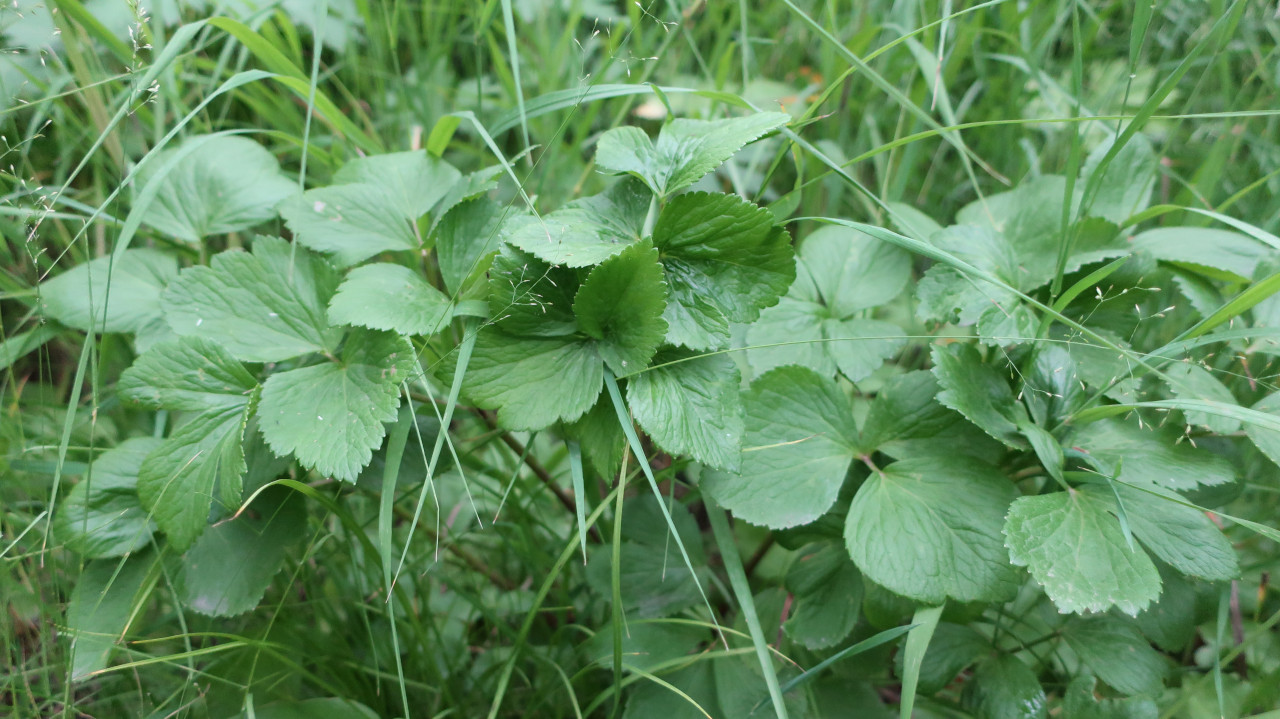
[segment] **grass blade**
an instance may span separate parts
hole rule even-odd
[[[900,711],[900,719],[910,719],[912,712],[922,663],[927,649],[942,613],[944,606],[922,607],[916,611],[912,621],[914,627],[908,635],[904,651],[903,678]]]

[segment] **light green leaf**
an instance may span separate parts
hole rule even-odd
[[[858,382],[868,377],[887,360],[899,352],[906,342],[903,330],[893,323],[868,319],[854,319],[842,320],[828,319],[822,322],[822,332],[825,339],[830,340],[823,345],[843,375],[852,382]]]
[[[1259,450],[1273,462],[1280,466],[1280,431],[1260,426],[1253,423],[1249,423],[1244,425],[1246,434]],[[1274,392],[1255,403],[1252,408],[1257,411],[1276,415],[1280,415],[1280,392]]]
[[[853,228],[837,225],[824,225],[806,238],[800,248],[798,263],[798,277],[792,294],[822,303],[835,319],[846,319],[861,311],[884,304],[897,296],[905,287],[911,276],[911,255],[901,248],[878,240]]]
[[[962,699],[962,706],[975,715],[987,719],[1043,719],[1047,714],[1047,697],[1034,671],[1014,655],[1003,654],[980,663],[972,675],[965,683]]]
[[[602,135],[597,145],[596,164],[603,170],[619,173],[629,173],[641,179],[659,196],[666,197],[692,184],[727,160],[748,143],[789,122],[790,116],[781,113],[765,112],[742,117],[707,121],[678,118],[663,127],[655,144],[641,130],[634,127],[615,128]]]
[[[628,405],[637,422],[661,448],[673,455],[687,455],[709,466],[734,471],[740,467],[741,445],[745,429],[743,410],[739,389],[740,375],[734,362],[724,355],[693,356],[684,353],[668,352],[659,355],[654,363],[659,366],[628,379],[627,392]],[[676,364],[661,365],[679,360]]]
[[[432,211],[431,232],[437,229],[441,220],[457,206],[475,199],[489,199],[486,195],[498,186],[498,177],[503,173],[504,165],[493,165],[465,175],[449,191],[445,196],[436,203]],[[502,209],[505,214],[522,214],[513,210],[512,206],[508,205]]]
[[[168,255],[152,249],[128,249],[120,255],[113,267],[113,256],[105,256],[79,265],[39,285],[38,304],[41,312],[67,326],[83,331],[118,333],[138,331],[161,318],[160,295],[165,288],[178,274],[177,260]]]
[[[594,346],[572,337],[536,338],[516,337],[495,329],[487,329],[480,332],[463,384],[463,391],[479,407],[497,410],[500,424],[511,429],[524,430],[540,429],[560,420],[571,421],[581,416],[595,404],[603,386],[604,366]]]
[[[337,265],[344,266],[355,264],[382,252],[416,250],[422,245],[416,229],[416,217],[405,213],[399,195],[380,184],[362,182],[313,189],[283,201],[278,209],[299,244],[316,251],[330,254]]]
[[[1007,381],[996,368],[983,363],[978,351],[970,344],[954,343],[947,345],[935,345],[931,352],[935,375],[944,390],[937,397],[941,403],[960,413],[991,436],[1011,447],[1023,447],[1024,443],[1018,432],[1018,426],[1025,413],[1015,399]]]
[[[210,616],[227,617],[244,613],[256,607],[274,577],[280,569],[289,547],[301,539],[306,528],[306,515],[304,502],[287,489],[273,488],[258,497],[247,513],[210,527],[182,557],[175,581],[181,601],[194,611]]]
[[[747,420],[741,471],[736,475],[714,472],[704,473],[703,486],[717,501],[745,521],[774,528],[784,528],[810,523],[833,506],[854,455],[852,441],[856,433],[850,403],[833,380],[801,367],[780,367],[755,380],[743,400]]]
[[[452,296],[458,296],[467,285],[467,280],[486,270],[492,257],[502,245],[504,235],[502,231],[504,220],[508,217],[518,218],[519,214],[490,199],[482,197],[458,204],[448,211],[435,226],[432,234],[440,271],[445,287]]]
[[[333,351],[342,333],[328,326],[327,305],[341,278],[323,259],[275,237],[259,237],[254,241],[253,252],[223,252],[214,257],[209,267],[191,267],[182,272],[161,297],[166,319],[176,334],[205,337],[223,346],[233,356],[244,361],[273,362],[315,352]]]
[[[622,375],[645,368],[666,335],[667,325],[662,316],[666,306],[666,289],[657,250],[644,241],[633,245],[593,269],[576,294],[572,307],[581,332],[596,340],[596,351],[615,374]]]
[[[271,450],[281,457],[293,453],[303,465],[321,474],[353,483],[362,468],[370,462],[373,450],[379,447],[385,433],[384,423],[396,420],[399,403],[398,385],[408,379],[415,365],[413,347],[393,333],[355,329],[348,338],[340,362],[331,362],[272,374],[264,384],[258,414],[260,429]]]
[[[1163,378],[1176,398],[1187,400],[1204,400],[1218,402],[1229,405],[1236,404],[1235,397],[1226,386],[1205,368],[1188,362],[1174,362],[1162,368]],[[1187,410],[1184,414],[1187,423],[1206,427],[1211,431],[1221,434],[1228,434],[1239,430],[1241,423],[1237,420],[1228,417]]]
[[[791,365],[807,367],[824,376],[833,376],[837,370],[831,351],[827,346],[822,319],[826,309],[819,304],[787,295],[778,304],[761,312],[759,319],[746,329],[747,356],[752,370],[760,375],[776,367]]]
[[[695,318],[709,314],[701,305],[709,304],[730,321],[746,323],[756,320],[761,310],[776,303],[795,279],[795,262],[788,236],[775,226],[773,214],[733,195],[688,193],[673,198],[659,216],[653,232],[653,241],[660,253],[671,295],[668,314],[673,316],[682,311]],[[704,337],[668,334],[668,341],[695,349],[706,349]],[[724,321],[713,314],[710,318],[693,320],[699,327],[717,326]],[[677,331],[689,326],[689,320],[670,317],[668,323]],[[689,297],[696,294],[702,296],[706,303],[689,303]]]
[[[1197,227],[1159,227],[1139,233],[1130,241],[1133,251],[1146,250],[1160,260],[1190,266],[1217,279],[1243,282],[1252,277],[1257,263],[1270,251],[1265,245],[1245,235],[1225,230]]]
[[[1114,606],[1132,616],[1147,607],[1160,594],[1160,577],[1155,567],[1141,548],[1130,549],[1115,518],[1074,491],[1018,498],[1012,504],[1005,525],[1006,543],[1013,563],[1027,567],[1061,612],[1102,612]]]
[[[1137,422],[1114,419],[1105,419],[1079,427],[1072,439],[1072,445],[1085,451],[1099,471],[1114,477],[1116,467],[1120,469],[1119,479],[1130,484],[1162,487],[1178,491],[1193,490],[1199,485],[1214,486],[1235,481],[1235,470],[1227,459],[1206,449],[1198,448],[1182,440],[1179,432],[1169,428],[1140,427]]]
[[[551,264],[581,267],[597,264],[615,255],[640,238],[652,195],[641,183],[626,178],[598,195],[573,201],[518,228],[509,239],[512,244]]]
[[[116,389],[122,399],[143,403],[151,407],[196,412],[225,408],[244,408],[249,402],[250,395],[258,381],[219,344],[202,337],[181,337],[158,344],[141,355],[137,361],[122,373]]]
[[[274,218],[276,204],[298,192],[297,183],[282,174],[276,158],[255,141],[236,135],[221,135],[205,139],[201,136],[189,138],[186,143],[200,143],[197,149],[189,151],[162,178],[155,180],[159,171],[185,150],[178,148],[162,151],[148,162],[135,180],[134,186],[141,189],[154,180],[161,183],[160,190],[143,214],[142,222],[162,232],[190,243],[198,243],[208,236],[242,231]]]
[[[112,650],[127,631],[137,608],[144,603],[156,581],[152,570],[158,559],[152,552],[145,550],[121,560],[101,560],[88,563],[76,581],[67,605],[66,624],[71,643],[70,679],[75,680],[83,679],[107,667]]]
[[[69,491],[54,519],[53,529],[55,537],[69,549],[92,559],[121,556],[140,549],[149,543],[155,526],[142,508],[136,489],[138,472],[145,457],[163,442],[157,438],[132,438],[105,452],[92,462],[91,471]]]
[[[1065,626],[1062,636],[1084,665],[1101,680],[1123,694],[1158,696],[1163,688],[1163,682],[1167,669],[1166,660],[1148,644],[1131,622],[1108,616],[1076,617]]]
[[[1096,183],[1096,195],[1087,210],[1088,215],[1107,219],[1118,224],[1140,211],[1146,209],[1157,175],[1157,159],[1149,140],[1141,134],[1134,134],[1113,158],[1102,177],[1094,177],[1102,160],[1111,148],[1116,137],[1110,136],[1090,153],[1081,174],[1090,183]]]
[[[463,179],[461,173],[446,161],[428,154],[424,149],[356,158],[348,162],[333,175],[332,184],[337,185],[364,183],[379,186],[400,217],[415,219],[427,213]]]
[[[936,456],[902,460],[869,477],[855,495],[847,519],[845,537],[851,557],[867,578],[894,592],[925,603],[935,604],[951,598],[963,601],[997,601],[1012,598],[1020,582],[1004,548],[1001,532],[1005,512],[1017,494],[1013,484],[992,466],[963,456]]]
[[[786,576],[787,589],[796,596],[797,608],[784,625],[787,635],[812,650],[831,647],[843,641],[853,629],[859,616],[863,591],[861,575],[842,546],[833,542],[817,546],[816,551],[801,553]]]
[[[335,324],[346,324],[381,330],[393,331],[403,335],[432,335],[447,327],[452,315],[452,304],[448,298],[414,271],[400,265],[385,263],[374,263],[351,270],[330,302],[328,317]]]

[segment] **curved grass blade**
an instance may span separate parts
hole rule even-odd
[[[921,607],[914,614],[912,624],[915,628],[908,634],[904,650],[903,678],[900,711],[900,719],[910,719],[912,712],[921,668],[925,654],[945,606]]]

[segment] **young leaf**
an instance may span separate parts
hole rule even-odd
[[[414,271],[399,265],[387,263],[376,263],[354,268],[348,275],[330,302],[328,317],[335,324],[346,324],[380,330],[389,330],[404,335],[432,335],[446,327],[452,315],[452,305],[448,298]]]
[[[776,303],[795,279],[794,255],[787,235],[774,225],[773,214],[733,195],[689,193],[672,198],[659,216],[653,232],[653,244],[658,248],[671,294],[666,315],[670,329],[666,341],[695,349],[720,348],[707,342],[728,340],[708,330],[726,326],[726,321],[748,323],[756,320],[761,310]]]
[[[141,217],[144,223],[166,234],[191,243],[198,243],[208,236],[242,231],[274,218],[276,204],[297,193],[297,184],[283,174],[275,157],[255,141],[235,135],[222,135],[209,138],[191,137],[186,144],[200,143],[197,148],[189,151],[179,148],[163,151],[151,159],[135,179],[134,186],[142,189],[154,180],[162,183],[159,191]],[[156,180],[159,170],[182,155],[163,177]]]
[[[600,263],[640,240],[652,195],[640,182],[626,179],[597,195],[570,202],[559,209],[521,225],[509,238],[511,244],[551,264],[573,267],[584,267]]]
[[[178,335],[204,337],[219,343],[237,359],[260,362],[274,362],[313,352],[333,351],[341,332],[329,327],[326,308],[341,278],[323,259],[275,237],[259,237],[254,241],[253,252],[223,252],[214,257],[209,267],[189,267],[174,280],[162,296],[162,305],[169,324]]]
[[[333,175],[332,185],[366,183],[380,186],[399,216],[415,220],[430,211],[463,179],[461,173],[447,162],[428,154],[425,149],[360,157],[349,161]]]
[[[580,417],[595,405],[603,386],[604,366],[595,348],[575,337],[527,338],[509,335],[495,328],[487,328],[478,335],[474,352],[464,381],[463,390],[478,407],[498,410],[498,419],[502,426],[519,430],[540,429],[560,420],[571,421]]]
[[[288,489],[272,488],[252,504],[251,511],[210,527],[182,557],[175,583],[182,602],[194,611],[210,616],[227,617],[240,614],[255,608],[280,568],[289,547],[300,539],[306,527],[305,504]]]
[[[399,384],[408,379],[414,367],[414,349],[403,339],[393,333],[355,329],[348,338],[340,361],[274,373],[264,382],[258,414],[261,432],[273,452],[281,456],[293,453],[304,466],[344,481],[354,482],[362,468],[370,462],[373,450],[379,447],[385,433],[384,423],[396,420],[399,403]]]
[[[1135,422],[1116,419],[1105,419],[1079,427],[1072,439],[1072,444],[1085,451],[1098,470],[1113,476],[1118,467],[1123,482],[1145,486],[1156,486],[1178,491],[1190,491],[1199,485],[1214,486],[1234,482],[1236,475],[1231,463],[1222,456],[1179,440],[1179,434],[1176,430],[1139,427]]]
[[[153,553],[145,550],[121,560],[90,562],[78,578],[67,605],[66,624],[71,640],[70,679],[80,680],[107,667],[111,652],[120,638],[126,633],[137,608],[142,605],[155,583],[152,570],[159,558]]]
[[[711,472],[704,475],[704,487],[720,504],[745,521],[774,528],[785,528],[810,523],[833,506],[855,454],[852,444],[856,431],[849,402],[834,381],[801,367],[782,367],[767,373],[753,382],[743,401],[747,421],[741,469],[737,475]]]
[[[932,605],[951,598],[963,601],[1002,601],[1012,597],[1020,582],[1003,545],[1001,529],[1005,512],[1017,493],[1011,482],[992,467],[973,459],[941,455],[900,460],[868,478],[855,496],[848,515],[845,534],[850,555],[867,578],[899,594]]]
[[[995,368],[983,363],[978,351],[970,344],[955,343],[948,345],[935,345],[932,349],[933,372],[944,389],[937,397],[941,403],[959,412],[994,438],[1011,447],[1024,447],[1025,443],[1018,432],[1018,426],[1025,414],[1021,406],[1017,404],[1008,383]]]
[[[964,686],[962,705],[976,716],[998,719],[1044,719],[1047,715],[1047,697],[1034,671],[1014,655],[1002,654],[980,663]]]
[[[82,331],[117,333],[136,332],[162,318],[160,297],[163,290],[178,274],[177,261],[171,256],[152,249],[129,249],[113,260],[113,256],[106,256],[79,265],[41,284],[39,288],[39,308],[45,314],[63,324]]]
[[[658,253],[647,242],[633,245],[593,269],[576,294],[573,307],[581,332],[597,341],[596,348],[603,360],[615,374],[624,374],[646,368],[666,333],[667,326],[662,317],[666,304],[661,265],[657,263]]]
[[[1133,617],[1160,595],[1160,577],[1155,567],[1141,548],[1130,549],[1115,518],[1074,491],[1016,498],[1010,508],[1004,530],[1010,557],[1015,564],[1027,567],[1061,612],[1102,612],[1114,606]]]
[[[629,173],[641,179],[657,196],[666,197],[692,184],[727,160],[748,143],[789,122],[790,116],[781,113],[763,112],[743,117],[706,121],[679,118],[664,126],[655,144],[637,127],[623,127],[612,129],[602,135],[597,145],[596,164],[604,170],[617,173]]]
[[[688,455],[709,466],[734,471],[740,467],[741,446],[745,425],[739,388],[740,378],[736,365],[724,355],[691,356],[685,353],[670,352],[658,355],[655,367],[629,379],[627,387],[628,404],[636,421],[661,448],[674,455]]]
[[[1130,622],[1108,616],[1074,617],[1063,630],[1063,638],[1090,671],[1113,688],[1126,695],[1158,696],[1163,688],[1163,680],[1167,671],[1165,658],[1153,649]]]
[[[281,202],[278,209],[299,244],[313,250],[331,255],[334,262],[341,266],[353,265],[382,252],[416,250],[422,245],[416,229],[417,216],[405,213],[400,196],[382,183],[361,182],[312,189]]]
[[[149,543],[155,526],[142,508],[136,489],[138,472],[145,457],[163,442],[159,439],[137,437],[128,439],[99,456],[91,465],[91,472],[68,492],[54,518],[53,530],[55,537],[69,549],[92,559],[121,556],[140,549]]]

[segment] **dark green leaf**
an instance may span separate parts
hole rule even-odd
[[[145,457],[161,444],[163,440],[139,437],[126,440],[118,446],[103,453],[91,465],[91,473],[70,489],[54,518],[53,530],[56,537],[69,549],[92,559],[121,556],[142,548],[149,543],[155,526],[141,506],[136,489],[138,472]]]
[[[861,575],[842,546],[836,543],[828,543],[815,552],[801,555],[788,573],[786,580],[789,590],[796,595],[796,609],[784,625],[785,633],[811,650],[832,647],[844,640],[852,630],[860,614],[863,590]]]
[[[1086,451],[1097,468],[1104,473],[1114,476],[1115,469],[1119,467],[1121,481],[1146,486],[1156,486],[1179,491],[1193,490],[1197,485],[1212,486],[1230,483],[1235,480],[1235,470],[1224,457],[1181,440],[1177,430],[1140,426],[1137,422],[1114,419],[1105,419],[1082,426],[1073,437],[1072,444]]]
[[[657,251],[645,242],[632,245],[593,269],[576,294],[573,305],[580,331],[597,341],[596,351],[615,374],[625,374],[645,368],[661,343],[667,331],[667,324],[662,318],[666,305],[666,290]]]
[[[489,273],[489,298],[490,314],[496,325],[505,332],[517,335],[537,337],[557,337],[572,334],[578,330],[578,322],[573,309],[574,296],[578,288],[575,273],[564,268],[551,266],[536,258],[510,246],[504,246],[494,259]]]
[[[123,372],[117,384],[117,390],[121,398],[146,404],[150,407],[197,412],[222,408],[243,408],[248,405],[251,391],[257,387],[257,380],[218,343],[199,337],[180,337],[157,345],[147,351],[128,369]]]
[[[1007,381],[997,369],[983,363],[978,351],[970,344],[955,343],[947,345],[935,345],[932,349],[933,372],[944,391],[936,397],[941,403],[957,411],[994,438],[1011,447],[1021,447],[1025,444],[1017,431],[1024,414],[1021,406],[1017,404]]]
[[[468,279],[486,270],[491,258],[501,247],[504,236],[502,229],[505,218],[520,216],[492,199],[478,198],[456,205],[445,214],[436,225],[432,234],[441,275],[446,289],[456,297],[465,289]]]
[[[107,667],[112,649],[127,631],[135,610],[143,604],[155,583],[152,570],[158,558],[151,552],[145,550],[121,560],[100,560],[87,564],[76,582],[67,605],[66,623],[71,642],[70,679],[82,679]]]
[[[978,665],[972,677],[966,682],[961,704],[976,716],[986,719],[1043,719],[1047,714],[1047,698],[1035,673],[1025,662],[1013,655],[1004,654],[987,660]]]
[[[505,428],[530,430],[540,429],[560,420],[571,421],[580,417],[595,404],[603,386],[604,367],[599,354],[593,346],[574,337],[524,338],[512,336],[495,329],[487,329],[480,332],[464,381],[463,390],[479,407],[498,410],[498,420]]]
[[[1073,618],[1063,630],[1063,638],[1087,668],[1100,679],[1116,690],[1127,695],[1141,694],[1154,697],[1160,694],[1167,669],[1165,658],[1150,646],[1131,622],[1108,616],[1094,616]]]

